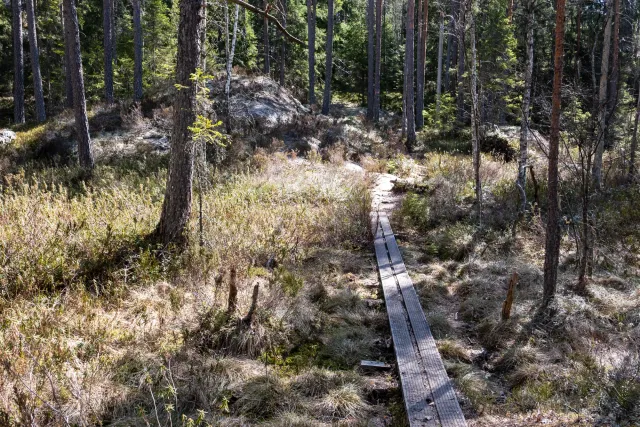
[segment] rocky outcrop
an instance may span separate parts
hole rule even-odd
[[[242,134],[252,132],[258,132],[264,134],[270,134],[295,124],[301,115],[307,114],[311,111],[302,105],[288,90],[269,78],[264,76],[251,77],[245,76],[234,76],[231,83],[229,114],[231,118],[231,124],[234,132]],[[220,115],[224,100],[224,79],[215,79],[211,84],[211,93],[214,100],[212,107]]]
[[[7,145],[11,143],[16,140],[17,136],[16,135],[13,131],[5,129],[1,129],[0,132],[0,146]]]

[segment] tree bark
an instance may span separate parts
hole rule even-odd
[[[189,127],[193,125],[196,117],[196,84],[191,80],[191,76],[200,65],[201,53],[201,37],[204,25],[204,15],[205,3],[200,0],[180,0],[180,14],[178,34],[177,66],[176,71],[176,82],[182,89],[177,92],[174,99],[173,126],[167,184],[160,221],[157,227],[157,235],[164,244],[184,245],[187,241],[185,233],[191,211],[194,158],[195,151],[191,133]]]
[[[602,188],[602,168],[607,121],[606,115],[607,111],[607,96],[609,69],[610,43],[611,39],[612,15],[612,0],[607,0],[606,5],[607,11],[607,15],[604,32],[604,36],[601,65],[601,72],[598,97],[598,117],[596,145],[592,176],[594,183],[594,188],[598,190]]]
[[[416,99],[416,129],[422,129],[424,125],[424,119],[423,115],[424,107],[425,76],[426,60],[426,51],[428,20],[428,0],[418,0],[418,40],[417,63],[417,77],[416,86],[417,90]],[[420,10],[420,6],[422,6],[422,10]]]
[[[270,60],[269,49],[270,51],[269,42],[269,21],[265,13],[263,16],[263,38],[264,60],[264,66],[263,70],[266,75],[270,75]],[[268,0],[263,0],[263,6],[264,10],[268,12],[269,3]]]
[[[63,66],[63,73],[65,77],[65,95],[64,108],[73,108],[73,87],[70,70],[71,70],[70,51],[69,47],[65,41],[64,45]],[[64,7],[63,3],[60,4],[61,24],[63,32],[63,38],[66,33],[65,28]]]
[[[619,38],[620,28],[620,4],[621,0],[614,0],[614,24],[613,35],[612,58],[611,78],[609,80],[607,114],[607,125],[611,121],[617,105],[618,95],[619,67],[619,62],[620,42]],[[608,140],[608,132],[605,136],[606,140]],[[610,131],[610,127],[608,125],[606,130]]]
[[[285,35],[281,35],[280,58],[280,70],[279,81],[281,86],[285,86],[285,75],[286,53],[286,40],[284,36]],[[282,11],[282,26],[286,29],[287,24],[287,0],[280,0],[281,7]]]
[[[114,37],[113,19],[114,11],[114,0],[103,0],[103,36],[104,58],[104,77],[105,99],[108,104],[114,103],[114,78],[113,69]]]
[[[328,115],[331,101],[331,90],[332,68],[333,63],[332,60],[333,51],[334,9],[334,0],[328,0],[328,12],[326,48],[325,83],[323,99],[322,114]]]
[[[374,107],[373,122],[379,122],[381,103],[381,71],[382,43],[383,39],[382,35],[383,29],[383,16],[384,0],[376,0],[376,42],[375,49],[374,72],[374,96],[373,109]]]
[[[436,96],[436,118],[439,119],[439,117],[441,106],[442,75],[443,46],[444,36],[444,12],[440,10],[439,36],[438,45],[438,58],[437,73]]]
[[[73,86],[74,108],[76,135],[78,142],[78,153],[80,166],[85,169],[90,170],[94,168],[94,162],[87,115],[81,54],[80,37],[76,8],[74,0],[64,0],[65,32],[65,42],[68,46],[70,54],[70,72],[72,79]]]
[[[472,137],[473,161],[476,198],[478,221],[479,226],[482,220],[482,188],[480,176],[480,164],[481,160],[480,153],[480,124],[477,82],[477,64],[476,41],[475,13],[476,5],[476,0],[471,0],[469,14],[471,58],[471,68],[470,85],[472,102],[471,115]]]
[[[637,148],[638,136],[638,127],[640,119],[640,84],[639,86],[637,98],[637,103],[634,121],[634,125],[632,138],[630,150],[630,156],[629,177],[633,179],[636,175],[636,165],[635,167],[636,159]]]
[[[526,210],[527,203],[526,192],[526,171],[528,159],[528,148],[529,126],[530,111],[531,91],[533,75],[534,47],[534,12],[533,8],[534,0],[529,0],[528,5],[527,18],[527,59],[525,75],[525,82],[522,104],[522,111],[520,133],[520,155],[518,167],[518,175],[516,181],[516,186],[520,195],[519,216],[522,216]]]
[[[231,81],[233,60],[235,53],[235,49],[237,37],[237,31],[239,16],[239,7],[236,3],[235,7],[233,31],[231,45],[229,51],[228,42],[228,3],[225,3],[225,21],[227,30],[226,41],[227,58],[226,65],[226,71],[225,94],[226,123],[226,130],[229,135],[232,131],[230,113],[230,87]]]
[[[367,56],[368,64],[367,71],[368,75],[367,82],[367,117],[371,120],[373,120],[375,115],[375,102],[374,98],[375,94],[375,47],[374,48],[375,42],[375,13],[374,0],[367,0],[367,13],[366,18],[368,42],[367,43]]]
[[[134,102],[140,102],[143,97],[143,68],[142,64],[143,56],[143,38],[141,16],[142,15],[140,0],[132,0],[133,12],[134,47]]]
[[[315,95],[315,36],[316,14],[316,0],[306,0],[307,10],[308,38],[308,68],[309,92],[308,96],[310,106],[316,103]]]
[[[28,31],[31,60],[32,74],[34,89],[34,94],[36,113],[36,118],[38,122],[42,122],[46,120],[45,102],[44,99],[41,73],[40,69],[39,48],[37,36],[36,19],[34,3],[34,0],[26,0]]]
[[[579,83],[581,76],[581,53],[582,21],[582,16],[583,2],[579,1],[577,5],[576,28],[576,41],[575,58],[576,78],[576,82]]]
[[[414,28],[415,8],[415,0],[408,0],[406,23],[405,68],[404,73],[405,111],[407,127],[406,144],[407,149],[410,153],[413,149],[416,141],[414,91],[414,42],[415,32]]]
[[[554,73],[552,97],[551,126],[548,157],[548,211],[545,250],[543,293],[543,306],[546,307],[555,298],[557,279],[557,272],[559,260],[560,234],[559,222],[560,218],[558,192],[558,164],[562,82],[565,26],[565,0],[557,0],[556,7],[555,47],[554,60]]]
[[[448,25],[449,29],[447,40],[447,51],[445,65],[445,91],[449,91],[450,86],[451,74],[450,70],[451,68],[451,58],[457,58],[457,42],[456,31],[459,14],[460,4],[462,0],[451,0],[451,14]]]
[[[13,96],[14,100],[14,120],[17,125],[25,122],[24,95],[24,59],[23,44],[22,7],[21,0],[12,0],[12,28],[13,48],[14,70]]]
[[[460,0],[460,9],[458,15],[457,29],[458,35],[458,49],[457,86],[457,104],[456,121],[459,126],[464,123],[464,83],[465,61],[465,30],[466,0]]]

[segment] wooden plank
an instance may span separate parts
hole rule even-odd
[[[406,410],[409,421],[411,427],[437,426],[435,419],[436,415],[433,406],[428,404],[427,400],[430,396],[423,369],[417,350],[413,344],[403,305],[401,296],[390,262],[381,228],[378,226],[374,243],[377,261],[385,299],[398,367]]]
[[[412,282],[408,274],[397,244],[386,215],[381,214],[379,220],[380,226],[383,231],[392,269],[397,279],[414,335],[418,345],[420,356],[424,366],[442,427],[463,427],[467,425],[463,415],[456,396],[441,359],[421,305]]]

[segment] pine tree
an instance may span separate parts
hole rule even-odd
[[[333,0],[328,0],[328,11],[326,49],[325,81],[324,93],[323,98],[322,114],[328,114],[331,101],[331,85],[333,62],[333,48],[334,14],[334,4]]]
[[[34,90],[34,95],[36,111],[36,119],[38,122],[42,122],[46,120],[45,102],[44,100],[42,80],[40,68],[40,61],[39,46],[37,34],[36,13],[35,14],[34,0],[25,0],[26,3],[28,31],[31,59],[32,75]]]
[[[22,20],[22,11],[21,0],[12,0],[12,26],[14,73],[13,91],[14,109],[14,123],[19,124],[25,122],[24,97],[24,62],[23,43]]]
[[[156,232],[159,239],[165,244],[185,245],[187,241],[186,229],[191,211],[192,191],[195,152],[190,129],[196,118],[196,84],[191,78],[200,64],[202,32],[204,28],[204,3],[199,0],[180,0],[180,17],[178,35],[178,41],[176,81],[180,88],[177,92],[174,99],[173,126],[167,183],[161,216]]]

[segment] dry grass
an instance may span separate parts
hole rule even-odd
[[[416,169],[419,176],[413,178],[419,190],[406,196],[399,215],[394,216],[396,232],[402,233],[406,252],[419,255],[405,258],[409,270],[419,272],[416,285],[438,343],[438,347],[457,388],[469,403],[465,410],[475,425],[527,425],[544,420],[553,426],[576,422],[580,425],[634,425],[640,422],[638,401],[634,401],[639,390],[637,354],[640,296],[637,278],[637,234],[627,202],[635,199],[635,191],[624,188],[601,205],[600,254],[587,297],[575,295],[569,287],[575,283],[575,244],[571,228],[567,227],[561,246],[562,267],[559,274],[558,293],[551,314],[537,312],[541,300],[545,218],[535,213],[519,227],[516,239],[510,238],[517,198],[513,188],[516,164],[504,164],[484,155],[482,160],[483,198],[483,227],[478,229],[473,200],[472,166],[469,156],[431,152]],[[520,275],[510,320],[502,322],[500,315],[509,277],[514,270]],[[575,208],[571,193],[574,183],[568,172],[564,170],[563,209],[570,211]],[[545,196],[544,164],[534,161],[542,202]],[[530,198],[534,188],[528,187]]]
[[[203,196],[204,245],[180,256],[148,244],[145,236],[153,230],[161,207],[166,172],[162,160],[129,157],[116,164],[100,164],[89,181],[72,169],[26,165],[25,172],[6,175],[0,194],[0,310],[4,319],[0,331],[0,418],[15,426],[32,419],[37,425],[92,424],[107,421],[116,425],[144,425],[179,421],[183,415],[197,422],[199,409],[208,413],[201,422],[217,425],[248,425],[267,418],[275,425],[315,425],[311,405],[288,377],[294,366],[302,375],[317,359],[318,349],[303,357],[293,347],[311,340],[332,340],[313,324],[322,324],[325,315],[307,297],[320,281],[330,285],[337,268],[322,260],[316,271],[299,267],[324,249],[354,251],[368,242],[369,201],[363,176],[346,171],[338,165],[291,163],[283,156],[272,156],[258,168],[241,167],[213,176]],[[224,312],[227,280],[217,287],[214,276],[227,272],[232,265],[238,270],[239,298],[238,314],[212,330],[218,345],[192,346],[199,326],[207,325],[207,313]],[[367,404],[355,402],[350,394],[335,391],[335,418],[366,414]],[[236,330],[237,318],[247,313],[253,282],[262,280],[257,313],[251,328]],[[359,382],[334,373],[327,392],[346,387],[360,397]],[[346,311],[337,303],[332,323],[344,329],[357,318],[341,320]],[[195,211],[189,226],[190,240],[199,241]],[[272,271],[263,267],[269,260],[280,267]]]

